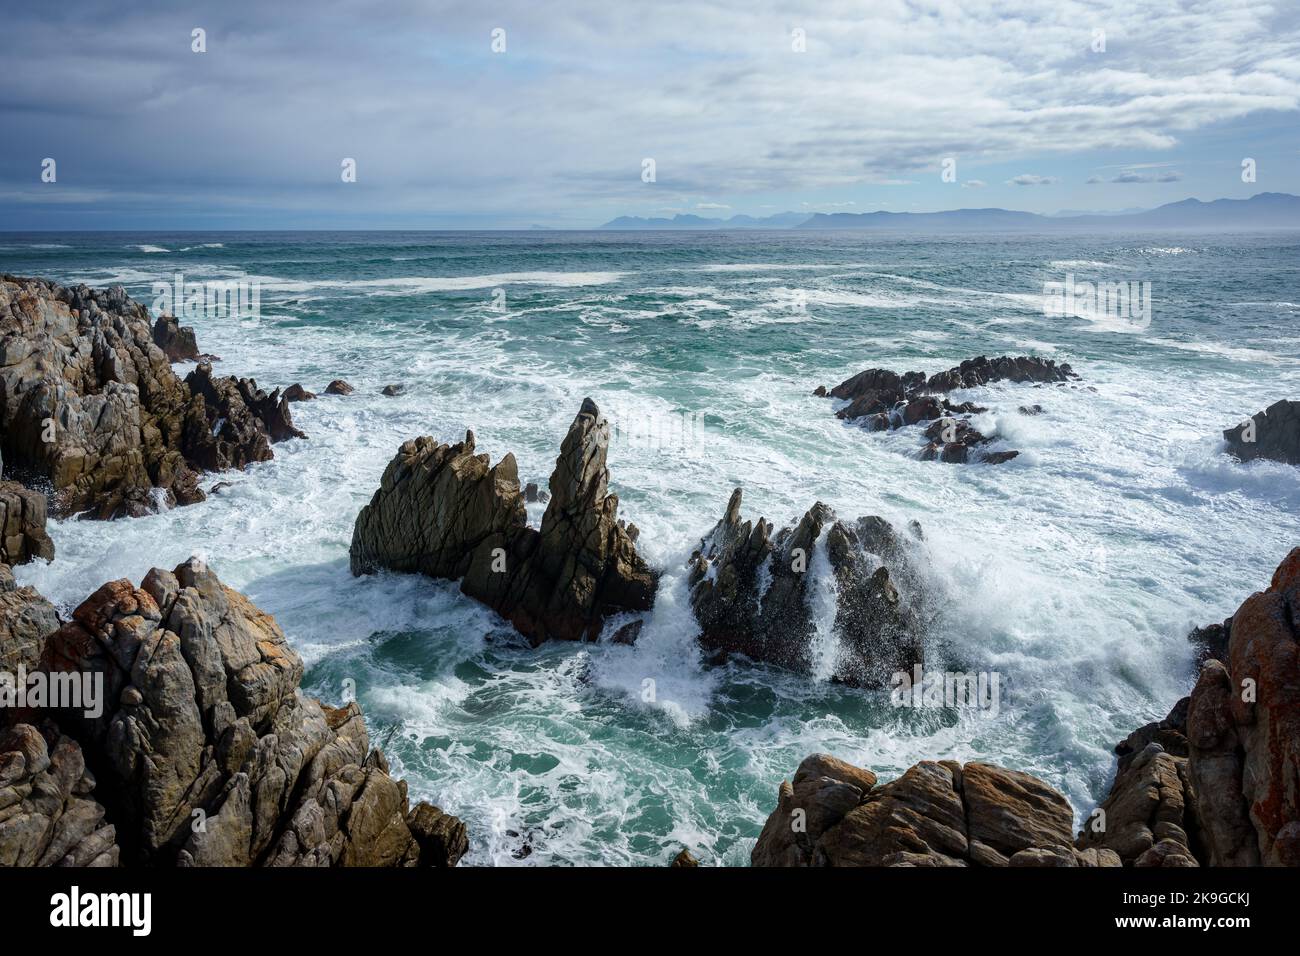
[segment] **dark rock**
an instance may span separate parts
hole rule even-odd
[[[294,383],[284,390],[283,399],[289,402],[295,402],[312,400],[316,398],[316,394],[306,390],[300,383]]]
[[[1037,404],[1027,406],[1023,405],[1018,409],[1021,414],[1029,416],[1035,416],[1043,413],[1044,410],[1042,406]]]
[[[618,497],[607,493],[609,426],[595,405],[588,398],[569,429],[550,480],[551,497],[538,529],[529,528],[514,456],[507,455],[493,467],[486,455],[475,455],[472,431],[461,444],[444,445],[427,436],[406,442],[385,471],[379,490],[358,516],[349,552],[354,575],[387,569],[461,581],[461,590],[497,611],[534,645],[546,639],[596,640],[607,617],[625,611],[643,611],[652,607],[657,580],[617,520]]]
[[[1280,400],[1246,421],[1223,432],[1230,453],[1242,461],[1264,458],[1292,465],[1300,464],[1300,401]]]
[[[534,482],[530,482],[525,486],[524,493],[526,503],[536,503],[539,499],[539,490],[538,485]]]
[[[193,395],[185,419],[184,447],[187,457],[205,470],[244,469],[248,464],[273,458],[270,443],[306,436],[293,425],[288,404],[278,389],[269,394],[258,388],[251,378],[213,377],[211,364],[203,363],[188,375],[185,383]]]
[[[25,488],[16,482],[0,480],[0,564],[16,565],[25,563],[35,558],[50,560],[54,559],[54,546],[46,531],[47,507],[45,495]]]
[[[341,380],[333,380],[327,386],[325,390],[325,394],[338,395],[349,395],[354,392],[354,388],[345,381]]]
[[[814,670],[813,647],[818,628],[832,627],[838,639],[838,655],[832,666],[835,679],[861,686],[884,686],[894,672],[907,671],[923,660],[922,620],[915,607],[923,601],[922,589],[903,540],[885,520],[869,516],[850,523],[837,520],[831,508],[819,502],[794,526],[775,533],[767,520],[741,521],[741,492],[738,488],[732,495],[725,514],[692,557],[690,574],[691,604],[700,628],[699,643],[718,660],[736,654],[806,673]],[[835,606],[833,621],[817,621],[813,589],[827,587]],[[829,580],[817,582],[818,559],[825,560]]]
[[[1228,617],[1222,624],[1213,624],[1193,629],[1188,636],[1188,641],[1197,648],[1197,664],[1201,664],[1210,659],[1227,660],[1232,624],[1232,617]]]
[[[401,395],[405,392],[405,386],[400,384],[391,384],[384,387],[381,392],[384,396],[393,397]]]
[[[609,638],[610,643],[621,645],[633,645],[639,637],[643,627],[643,620],[635,620],[618,628]]]
[[[688,850],[684,848],[680,852],[673,860],[670,865],[670,868],[696,868],[700,865],[698,861]]]
[[[176,316],[162,315],[155,320],[152,331],[153,341],[165,354],[169,362],[197,362],[203,359],[198,347],[194,329],[188,326],[180,326]]]
[[[428,803],[419,803],[405,820],[420,850],[418,859],[420,867],[453,868],[469,849],[467,830],[463,822],[457,818]]]
[[[952,390],[979,386],[1002,380],[1017,382],[1061,382],[1078,377],[1068,365],[1038,358],[1005,356],[992,359],[980,357],[928,378],[916,371],[900,374],[884,369],[869,369],[853,376],[828,391],[820,387],[813,394],[840,399],[847,403],[835,413],[839,419],[856,422],[869,431],[881,431],[930,422],[925,433],[929,441],[921,453],[922,459],[961,463],[973,460],[997,465],[1017,457],[1018,451],[976,453],[976,449],[994,440],[975,429],[966,419],[954,416],[977,414],[987,410],[971,402],[953,403],[941,396]],[[1037,414],[1042,406],[1020,407],[1023,414]]]

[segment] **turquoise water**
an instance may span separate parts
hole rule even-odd
[[[260,318],[189,318],[223,374],[253,375],[264,386],[349,380],[357,394],[295,405],[294,418],[310,438],[276,445],[276,460],[227,476],[233,488],[201,505],[129,522],[55,522],[56,562],[22,569],[18,577],[70,607],[111,576],[135,579],[196,553],[278,619],[308,664],[307,689],[333,702],[353,680],[373,733],[413,791],[468,821],[473,864],[664,864],[684,845],[707,863],[744,864],[778,787],[806,754],[821,749],[892,777],[920,758],[984,759],[1036,773],[1064,791],[1083,815],[1107,790],[1112,744],[1139,723],[1162,715],[1193,679],[1186,629],[1228,615],[1297,542],[1300,472],[1264,461],[1242,466],[1221,454],[1220,430],[1282,397],[1300,398],[1300,237],[1175,235],[897,237],[855,234],[534,234],[0,234],[0,271],[101,285],[118,282],[149,304],[154,281],[244,279],[260,284]],[[638,646],[553,645],[532,651],[451,585],[410,577],[351,578],[346,555],[353,521],[401,441],[423,433],[448,441],[473,428],[482,452],[517,454],[522,478],[544,484],[565,429],[588,394],[615,424],[610,481],[665,582]],[[703,667],[696,652],[681,565],[737,486],[745,487],[745,514],[790,523],[819,498],[848,518],[867,513],[924,525],[930,584],[942,610],[932,634],[934,661],[1002,675],[1000,714],[894,710],[883,697],[749,664]],[[979,354],[1028,353],[1071,362],[1083,377],[1078,390],[997,385],[965,395],[990,409],[976,424],[1022,456],[998,467],[920,462],[913,430],[873,435],[841,423],[811,390],[870,366],[937,371]],[[1081,281],[1150,281],[1154,309],[1148,326],[1043,314],[1043,286],[1071,274]],[[391,382],[408,387],[397,399],[378,395]],[[1025,403],[1043,404],[1043,416],[1018,415]]]

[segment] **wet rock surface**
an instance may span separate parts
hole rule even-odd
[[[988,358],[981,356],[927,378],[923,373],[914,371],[901,374],[885,369],[874,368],[858,373],[829,390],[820,385],[813,394],[845,402],[835,413],[842,420],[857,422],[868,431],[882,431],[926,423],[925,436],[928,440],[921,452],[922,459],[964,463],[975,461],[996,464],[1018,457],[1015,450],[992,452],[982,448],[995,440],[972,427],[967,417],[987,410],[970,402],[954,403],[943,396],[954,390],[981,386],[1000,381],[1063,384],[1078,377],[1068,364],[1028,356]],[[1035,405],[1032,410],[1019,409],[1026,414],[1036,414],[1042,407]]]
[[[0,448],[11,473],[50,484],[49,508],[56,517],[76,514],[102,519],[140,515],[203,500],[198,471],[270,457],[268,442],[299,434],[279,407],[270,407],[265,396],[221,383],[235,380],[212,378],[210,365],[200,365],[189,379],[209,386],[196,391],[174,374],[167,354],[157,345],[146,307],[128,297],[119,285],[103,291],[5,275],[0,278]],[[232,397],[236,394],[264,434],[258,442],[250,432],[232,438],[222,418],[241,415]],[[168,322],[160,334],[176,349],[186,340],[179,326],[173,340]],[[239,453],[224,450],[238,444]]]
[[[36,559],[52,560],[54,556],[54,545],[46,530],[47,516],[47,503],[44,493],[27,489],[16,482],[0,480],[0,564],[17,565]]]
[[[735,490],[724,515],[690,559],[690,601],[700,628],[699,643],[718,660],[736,654],[806,673],[828,670],[824,675],[858,686],[884,686],[894,672],[907,671],[923,660],[924,617],[916,612],[924,591],[908,554],[909,544],[918,537],[919,527],[901,533],[881,517],[863,517],[854,522],[839,521],[830,507],[818,502],[795,525],[776,532],[766,519],[741,520],[742,491]],[[819,646],[828,643],[835,647],[834,660],[818,660]]]
[[[1230,453],[1243,462],[1263,458],[1293,465],[1300,464],[1300,401],[1280,400],[1242,423],[1222,432]]]
[[[18,826],[0,808],[0,862],[13,844],[39,846],[31,834],[67,819],[66,836],[46,840],[38,862],[51,865],[74,853],[75,861],[161,866],[453,866],[467,847],[463,824],[430,804],[409,805],[405,783],[392,778],[381,751],[373,750],[357,704],[333,708],[304,696],[299,688],[303,665],[273,618],[221,582],[202,562],[192,559],[171,572],[152,569],[138,588],[123,579],[105,584],[73,612],[72,619],[45,637],[40,664],[47,673],[102,675],[105,694],[102,712],[57,710],[44,714],[59,730],[43,732],[51,755],[61,753],[59,800],[41,808],[41,819]],[[37,772],[29,753],[39,749],[31,726],[0,740],[0,776]]]
[[[357,517],[350,553],[352,572],[359,575],[385,569],[461,581],[461,591],[494,609],[535,645],[547,639],[596,640],[608,616],[651,608],[658,578],[636,551],[633,539],[618,519],[618,498],[608,492],[607,452],[610,428],[594,402],[587,398],[565,437],[549,483],[550,498],[538,529],[529,527],[515,458],[508,454],[493,467],[487,455],[476,454],[473,432],[456,445],[441,444],[428,436],[406,442],[386,469],[379,490]]]
[[[780,784],[777,807],[768,818],[751,854],[752,866],[1119,866],[1119,859],[1109,851],[1079,850],[1072,845],[1072,812],[1067,800],[1046,783],[1028,774],[977,762],[923,761],[890,783],[878,786],[875,773],[817,753],[803,760],[792,781]]]
[[[181,326],[176,316],[162,315],[155,320],[153,327],[153,341],[165,354],[169,362],[198,362],[205,359],[211,361],[213,357],[201,355],[194,330],[191,326]]]

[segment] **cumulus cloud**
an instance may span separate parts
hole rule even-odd
[[[1054,177],[1026,173],[1018,175],[1007,181],[1009,185],[1025,186],[1048,185],[1055,183],[1058,180]]]

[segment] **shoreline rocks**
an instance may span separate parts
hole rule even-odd
[[[75,515],[103,519],[140,515],[204,500],[198,472],[270,458],[268,443],[299,436],[276,392],[267,397],[248,380],[212,378],[210,364],[201,364],[183,383],[172,369],[167,354],[157,345],[147,309],[115,285],[106,290],[62,286],[46,280],[2,275],[0,281],[0,450],[15,474],[50,482],[49,508],[56,517]],[[162,337],[173,345],[186,342],[182,329],[163,322]],[[226,427],[231,418],[243,420],[243,426]]]
[[[977,461],[995,465],[1018,457],[1018,451],[980,452],[981,447],[992,443],[996,437],[982,434],[969,423],[969,416],[988,410],[969,402],[955,404],[943,396],[952,390],[977,387],[1000,381],[1060,385],[1079,377],[1068,364],[1028,356],[988,358],[981,356],[929,377],[915,370],[901,374],[877,367],[855,374],[830,390],[820,385],[812,394],[847,402],[835,412],[839,419],[858,423],[868,431],[883,431],[929,422],[924,433],[928,441],[921,452],[921,459],[958,463]]]
[[[1263,458],[1293,465],[1300,465],[1300,401],[1281,400],[1236,426],[1223,431],[1223,435],[1228,447],[1228,452],[1243,462]]]
[[[742,490],[734,490],[723,517],[690,558],[690,602],[700,629],[699,643],[718,660],[736,654],[809,674],[819,663],[813,660],[819,628],[834,630],[840,653],[832,664],[833,678],[857,686],[884,686],[892,673],[909,670],[924,659],[922,622],[912,606],[921,589],[907,554],[907,542],[889,523],[878,517],[863,517],[852,523],[838,520],[831,509],[818,501],[796,525],[774,533],[773,525],[761,517],[755,522],[741,519]]]
[[[47,502],[44,494],[26,488],[16,482],[0,480],[0,565],[19,565],[36,558],[50,560],[54,559],[54,545],[46,530],[47,518]]]
[[[1108,795],[1087,817],[1076,839],[1069,839],[1073,815],[1064,796],[1033,776],[983,764],[924,760],[890,783],[877,787],[875,774],[819,753],[803,760],[792,782],[781,783],[777,804],[750,856],[754,866],[881,866],[958,865],[1190,867],[1201,866],[1300,866],[1300,573],[1300,547],[1280,563],[1267,590],[1251,595],[1220,630],[1226,660],[1206,659],[1192,694],[1176,703],[1166,717],[1135,730],[1115,748],[1118,767]]]
[[[383,753],[373,749],[357,704],[334,708],[305,697],[299,688],[304,666],[272,617],[226,586],[201,562],[193,558],[169,572],[153,568],[138,588],[123,579],[105,584],[73,612],[72,619],[44,637],[40,667],[51,676],[88,673],[103,681],[103,708],[94,711],[46,711],[0,734],[0,794],[9,780],[25,781],[48,771],[57,778],[38,805],[14,813],[0,807],[0,862],[21,859],[43,864],[60,862],[163,866],[453,866],[468,847],[463,824],[429,803],[410,808],[405,783],[391,778]]]
[[[637,552],[633,538],[618,518],[618,497],[608,493],[607,453],[610,427],[594,402],[586,398],[563,442],[549,484],[550,496],[539,530],[529,527],[515,459],[509,453],[493,467],[488,456],[476,454],[473,432],[456,445],[441,444],[427,436],[405,442],[385,471],[379,489],[357,517],[350,552],[351,573],[358,576],[383,569],[460,581],[462,592],[495,610],[535,646],[548,639],[596,641],[607,618],[619,613],[648,610],[653,604],[658,578]]]

